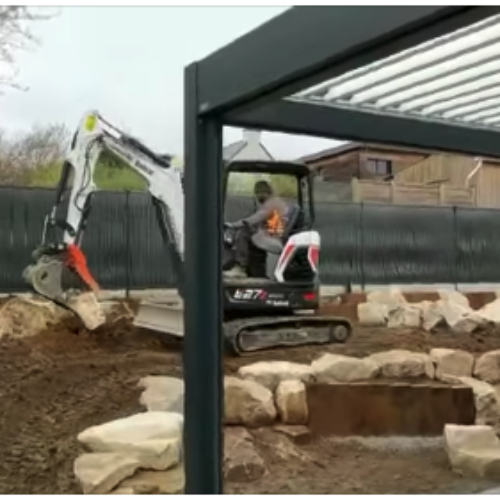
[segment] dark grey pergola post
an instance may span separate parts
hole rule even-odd
[[[221,254],[222,228],[222,127],[219,120],[198,118],[198,66],[196,62],[185,70],[185,161],[186,167],[184,177],[185,195],[185,219],[184,320],[185,328],[184,351],[185,409],[185,432],[184,440],[186,484],[186,494],[222,493],[221,465],[223,384],[222,365],[222,313],[221,307],[222,279]]]
[[[186,494],[221,494],[223,376],[222,369],[222,291],[221,252],[222,230],[222,125],[232,125],[333,138],[361,140],[500,157],[500,142],[496,131],[455,125],[451,123],[413,119],[409,117],[377,114],[283,98],[307,88],[469,25],[500,12],[499,7],[442,6],[341,7],[294,7],[248,34],[186,69],[185,78],[185,207],[186,211],[184,285],[185,325],[184,361],[185,393],[185,452]]]

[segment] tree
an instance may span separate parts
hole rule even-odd
[[[10,137],[0,130],[0,185],[44,185],[51,184],[51,179],[57,177],[69,140],[69,130],[63,125],[57,124],[42,126],[35,126],[29,131]]]
[[[17,159],[15,166],[11,161],[11,168],[5,173],[0,167],[0,184],[14,184],[33,187],[55,187],[60,179],[64,155],[69,143],[69,132],[64,126],[58,125],[43,127],[35,127],[31,132],[20,137],[10,146],[9,151],[19,151],[14,155],[10,156]],[[122,190],[141,191],[147,188],[147,182],[126,163],[120,158],[105,149],[98,160],[94,170],[92,179],[98,190]],[[0,165],[2,156],[0,142]]]
[[[49,124],[44,126],[36,125],[28,132],[18,137],[13,146],[21,162],[28,168],[38,168],[60,162],[63,158],[69,144],[69,140],[70,134],[68,128],[63,124]]]
[[[284,174],[271,174],[249,173],[233,172],[229,175],[227,191],[229,195],[238,196],[253,196],[253,192],[255,183],[260,180],[265,180],[270,183],[276,195],[286,198],[296,199],[298,191],[296,176]]]
[[[38,40],[31,31],[32,24],[36,22],[50,19],[54,17],[55,12],[50,12],[46,7],[43,11],[36,11],[32,8],[27,6],[0,6],[0,70],[7,74],[0,74],[0,91],[6,87],[22,89],[17,80],[16,56],[18,52],[30,49],[30,48],[39,44]]]

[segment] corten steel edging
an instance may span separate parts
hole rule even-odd
[[[441,435],[445,424],[472,425],[475,420],[474,396],[471,388],[432,383],[376,382],[363,383],[315,384],[307,387],[307,397],[309,412],[309,427],[313,436],[437,436]]]
[[[196,63],[187,68],[185,74],[185,145],[186,165],[184,181],[185,191],[185,209],[184,302],[184,327],[185,331],[183,355],[185,388],[184,461],[186,480],[185,494],[222,494],[222,434],[223,398],[222,349],[222,267],[221,263],[222,217],[221,169],[222,159],[222,125],[212,120],[202,120],[197,117],[198,99],[198,68]]]
[[[392,115],[385,115],[305,103],[289,100],[282,100],[243,114],[233,114],[228,116],[227,125],[301,134],[341,140],[360,141],[423,148],[439,151],[451,152],[489,157],[500,157],[500,131],[454,125],[448,123],[406,118]]]
[[[474,23],[499,12],[498,7],[430,6],[365,6],[361,9],[353,6],[301,7],[292,8],[200,61],[200,115],[207,114],[224,113],[246,105],[251,107],[290,95],[350,71],[364,66]]]

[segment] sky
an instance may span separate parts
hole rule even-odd
[[[29,129],[33,124],[54,123],[65,123],[72,129],[85,111],[96,109],[111,122],[135,135],[160,152],[183,155],[183,70],[186,65],[207,55],[284,11],[285,7],[90,7],[63,7],[54,19],[37,24],[33,29],[40,42],[40,47],[17,56],[18,80],[28,89],[22,92],[9,90],[0,97],[0,128],[15,131]],[[281,159],[292,159],[340,144],[336,141],[264,132],[262,141],[275,157]],[[237,129],[226,129],[224,135],[225,144],[241,139],[241,131]]]

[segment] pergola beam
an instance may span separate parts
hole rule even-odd
[[[381,143],[488,157],[500,157],[500,149],[499,132],[492,130],[454,125],[444,121],[439,122],[366,112],[356,111],[328,106],[304,103],[291,100],[282,100],[247,113],[227,116],[226,121],[227,125],[245,128],[252,128],[343,140]]]

